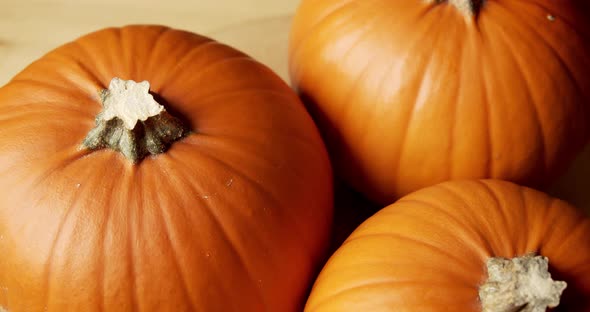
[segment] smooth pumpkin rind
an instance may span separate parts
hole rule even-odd
[[[331,154],[337,173],[372,199],[385,205],[412,191],[451,179],[474,178],[499,178],[542,188],[563,171],[588,139],[590,119],[590,81],[587,74],[590,70],[590,5],[581,1],[485,1],[476,17],[467,17],[446,1],[372,1],[352,0],[304,1],[300,5],[294,18],[290,42],[290,74],[293,87],[299,92],[320,127]]]
[[[378,212],[358,227],[330,259],[318,277],[304,310],[316,312],[327,311],[481,311],[477,289],[486,279],[485,261],[491,257],[513,258],[535,252],[549,259],[549,271],[553,278],[568,282],[557,311],[587,311],[590,307],[590,220],[580,211],[566,203],[535,190],[498,180],[478,181],[457,181],[447,182],[412,193]]]
[[[296,95],[270,70],[232,48],[196,34],[157,26],[129,26],[98,31],[54,50],[25,69],[0,90],[0,266],[0,305],[10,311],[33,310],[58,311],[164,311],[295,311],[299,309],[328,243],[332,213],[332,188],[330,163],[317,130]],[[167,151],[134,164],[116,151],[106,149],[91,151],[81,148],[82,141],[94,124],[94,118],[101,108],[98,92],[113,78],[150,82],[152,91],[166,108],[189,125],[193,133],[171,145]]]

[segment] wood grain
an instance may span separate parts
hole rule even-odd
[[[298,4],[298,0],[157,0],[145,0],[141,1],[123,0],[0,0],[0,87],[25,66],[57,46],[72,40],[82,35],[105,27],[132,24],[158,24],[191,31],[213,37],[248,53],[277,71],[285,78],[286,50],[290,19]]]

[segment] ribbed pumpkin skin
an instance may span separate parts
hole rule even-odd
[[[552,278],[566,281],[568,285],[556,311],[590,311],[590,220],[579,211],[565,202],[554,199],[538,191],[500,180],[462,181],[447,182],[417,191],[384,208],[359,226],[329,260],[318,277],[306,306],[305,312],[350,311],[481,311],[477,288],[488,278],[484,261],[493,256],[511,258],[533,252],[548,257]]]
[[[294,92],[270,70],[234,49],[198,35],[156,26],[129,26],[98,31],[56,49],[31,65],[0,90],[0,292],[0,306],[11,311],[300,311],[328,245],[332,213],[332,175],[327,153],[315,126]],[[98,92],[107,87],[113,77],[150,82],[153,91],[171,113],[189,123],[193,132],[170,147],[165,153],[149,157],[135,165],[121,154],[109,149],[90,151],[79,148],[101,108]]]
[[[290,46],[290,73],[293,85],[305,100],[324,135],[338,174],[373,199],[385,205],[412,191],[450,179],[473,178],[496,178],[537,186],[544,185],[566,166],[588,137],[590,121],[590,4],[579,0],[485,1],[477,19],[467,18],[446,1],[334,0],[303,0],[294,18]]]

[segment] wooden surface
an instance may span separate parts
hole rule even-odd
[[[291,17],[297,6],[299,0],[128,0],[0,0],[0,87],[25,66],[55,47],[72,40],[86,33],[110,26],[120,26],[128,24],[160,24],[191,31],[212,37],[240,49],[266,64],[286,79],[287,40]]]
[[[0,0],[0,86],[4,84],[22,68],[51,49],[91,31],[110,26],[120,26],[128,24],[160,24],[191,31],[206,35],[244,51],[270,67],[287,81],[287,42],[291,19],[299,1],[295,0],[110,0]],[[570,170],[552,188],[551,193],[583,208],[590,213],[590,144]]]

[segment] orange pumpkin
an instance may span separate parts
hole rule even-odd
[[[382,209],[358,227],[329,260],[317,279],[305,308],[306,312],[341,311],[489,311],[545,311],[545,307],[559,304],[557,311],[590,311],[590,220],[574,207],[538,191],[501,180],[462,180],[446,182],[417,191]]]
[[[426,186],[451,179],[472,178],[497,178],[534,186],[544,186],[566,167],[588,138],[590,118],[590,4],[586,1],[567,0],[501,1],[451,0],[447,1],[333,0],[303,0],[294,18],[290,46],[290,73],[293,85],[305,100],[325,137],[337,173],[375,201],[388,204],[403,195]]]
[[[329,242],[332,213],[332,176],[328,156],[319,133],[295,93],[271,70],[231,47],[192,33],[161,27],[140,25],[100,30],[53,50],[20,73],[0,90],[0,289],[0,306],[10,311],[300,311]]]

